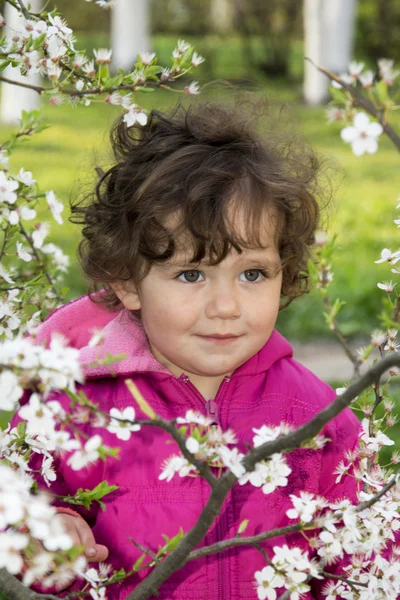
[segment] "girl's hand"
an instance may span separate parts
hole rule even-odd
[[[76,516],[60,513],[54,518],[60,519],[64,527],[65,531],[69,534],[73,541],[75,546],[84,546],[84,554],[88,561],[89,562],[99,562],[104,561],[107,559],[109,552],[107,547],[96,543],[93,533],[91,529],[84,519]]]

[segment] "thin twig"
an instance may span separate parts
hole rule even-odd
[[[332,329],[343,348],[346,355],[352,363],[354,367],[354,373],[353,377],[359,377],[360,373],[360,367],[361,361],[352,351],[340,329],[336,319],[334,317],[331,321],[332,325]],[[327,296],[323,296],[323,302],[329,314],[332,309],[331,305]]]
[[[21,11],[26,19],[29,20],[30,16],[30,14],[28,10],[26,8],[22,0],[17,0],[18,5],[19,4]]]
[[[183,566],[193,548],[201,542],[217,516],[218,516],[225,498],[237,481],[236,477],[231,471],[227,471],[218,482],[212,491],[207,503],[195,525],[183,538],[174,551],[146,577],[127,598],[127,600],[145,600],[155,593],[168,577]],[[266,459],[273,454],[297,448],[306,440],[312,438],[319,433],[323,426],[345,409],[360,392],[371,384],[381,374],[394,365],[400,365],[400,356],[391,355],[376,363],[360,380],[349,386],[345,392],[334,400],[328,407],[321,411],[309,422],[293,432],[255,448],[244,458],[243,465],[248,472],[254,470],[256,463]]]
[[[59,294],[55,285],[55,284],[48,271],[43,264],[41,260],[37,250],[31,238],[20,221],[19,224],[19,228],[22,234],[27,241],[35,257],[39,267],[48,281],[53,290],[55,296],[61,304],[64,300]]]
[[[134,540],[135,539],[131,537],[127,538],[132,542],[132,544],[136,547],[144,554],[150,557],[151,559],[157,563],[161,562],[160,561],[156,554],[149,549],[143,546]]]
[[[337,575],[324,571],[321,573],[328,579],[338,580],[342,581],[346,583],[350,586],[353,591],[357,592],[356,586],[365,587],[363,588],[368,588],[368,584],[355,581],[347,579],[344,577]]]

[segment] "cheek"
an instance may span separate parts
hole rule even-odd
[[[143,324],[149,336],[152,334],[157,337],[168,332],[174,332],[184,331],[191,327],[196,321],[198,317],[197,303],[193,301],[193,295],[186,299],[184,294],[178,293],[174,286],[157,286],[152,289],[147,289],[142,298],[142,318]]]

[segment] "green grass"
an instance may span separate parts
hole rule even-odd
[[[331,290],[332,298],[338,296],[348,304],[342,309],[342,328],[347,335],[367,334],[378,324],[376,315],[379,311],[383,293],[377,289],[376,283],[390,278],[391,273],[387,266],[373,264],[384,246],[397,249],[398,230],[394,224],[396,199],[400,191],[399,156],[388,139],[381,139],[379,153],[358,158],[354,157],[350,148],[340,141],[340,124],[327,125],[324,108],[307,107],[298,102],[301,95],[301,81],[297,76],[301,62],[301,47],[294,45],[292,83],[279,80],[267,81],[259,76],[247,73],[250,83],[246,86],[255,88],[273,105],[280,103],[287,107],[285,111],[298,130],[329,161],[342,167],[341,183],[330,211],[330,230],[338,234],[339,247],[333,266],[335,275]],[[25,144],[14,153],[11,164],[17,171],[21,165],[32,171],[42,189],[53,189],[60,198],[66,201],[86,186],[96,163],[108,155],[108,130],[119,110],[102,103],[94,103],[89,107],[71,108],[67,106],[56,107],[44,106],[44,116],[53,126]],[[317,336],[329,336],[322,314],[322,305],[318,294],[313,293],[296,301],[280,315],[278,323],[281,331],[291,339],[305,340]],[[246,75],[238,39],[211,44],[210,40],[194,40],[195,47],[207,57],[207,46],[212,47],[217,56],[214,61],[213,73],[230,75],[237,80]],[[71,267],[66,281],[70,290],[67,300],[84,293],[86,288],[75,257],[79,231],[77,227],[69,224],[66,217],[63,227],[52,225],[52,240],[60,245],[71,257]],[[150,94],[137,95],[137,100],[145,107],[162,109],[172,105],[183,96],[161,90]],[[154,41],[155,49],[159,52],[161,64],[166,64],[176,40],[170,37],[157,36]],[[228,102],[232,94],[231,88],[214,83],[204,93],[210,96],[223,94]],[[105,45],[106,41],[100,36],[96,40],[88,39],[82,42],[83,47]],[[194,76],[204,83],[210,81],[204,64]],[[11,129],[3,127],[0,136],[3,141]]]

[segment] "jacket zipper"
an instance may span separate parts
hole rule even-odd
[[[225,376],[219,387],[214,400],[205,400],[204,398],[186,375],[183,374],[177,379],[185,384],[202,404],[203,410],[205,405],[207,416],[211,418],[215,424],[221,426],[220,419],[218,412],[218,399],[220,398],[225,387],[230,381],[230,376]],[[228,589],[227,585],[229,578],[228,569],[224,569],[222,553],[217,553],[217,575],[218,595],[216,600],[224,600],[224,587]],[[221,541],[224,528],[223,526],[225,519],[221,515],[216,529],[215,542]]]
[[[185,384],[196,398],[201,401],[202,409],[205,407],[207,416],[212,419],[214,424],[221,425],[218,410],[218,401],[227,383],[229,383],[231,378],[230,376],[225,376],[218,389],[215,399],[205,400],[204,398],[186,375],[182,374],[177,380]]]

